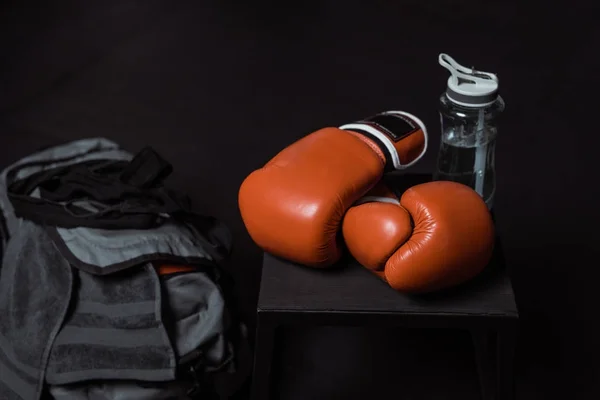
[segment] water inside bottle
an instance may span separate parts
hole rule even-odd
[[[494,160],[495,134],[494,130],[486,128],[483,134],[465,136],[457,132],[450,131],[443,135],[439,154],[435,179],[453,181],[462,183],[478,191],[488,206],[488,209],[492,207],[495,188],[495,177]],[[485,159],[478,164],[484,166],[481,170],[476,170],[477,159],[477,152],[478,148],[483,148],[479,156]],[[478,186],[478,175],[480,182]]]

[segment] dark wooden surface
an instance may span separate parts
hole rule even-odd
[[[496,258],[481,275],[469,283],[444,292],[425,295],[409,295],[400,293],[389,287],[386,283],[351,259],[348,264],[325,270],[317,270],[290,263],[266,254],[264,261],[258,307],[259,311],[343,312],[360,312],[381,313],[471,315],[475,316],[516,318],[518,314],[510,281],[502,266],[500,256]]]
[[[268,254],[264,256],[260,294],[258,304],[258,312],[271,311],[290,311],[310,313],[329,313],[350,312],[387,313],[413,315],[479,316],[483,317],[516,318],[518,314],[511,282],[506,271],[501,244],[498,240],[492,261],[488,267],[475,279],[463,285],[441,292],[425,295],[408,295],[397,292],[369,271],[360,266],[356,261],[347,257],[330,269],[313,269],[291,263]],[[395,175],[387,178],[387,183],[401,193],[408,187],[430,180],[430,175],[412,175]]]

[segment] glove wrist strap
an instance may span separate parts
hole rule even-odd
[[[388,111],[359,121],[341,126],[339,129],[355,132],[366,137],[380,149],[385,158],[386,166],[385,168],[386,172],[404,169],[413,165],[425,154],[427,147],[427,132],[425,127],[421,120],[411,114],[400,111]],[[418,140],[414,140],[416,135],[422,135]]]

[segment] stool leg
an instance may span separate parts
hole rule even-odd
[[[492,335],[488,330],[471,330],[471,335],[474,347],[476,363],[479,381],[480,391],[482,400],[488,400],[493,399],[494,387],[494,367],[493,363],[494,359],[492,352],[490,351]]]
[[[516,345],[516,341],[517,331],[516,333],[516,327],[511,329],[505,329],[498,332],[497,343],[497,391],[499,400],[513,400],[515,395],[514,378],[514,360]]]
[[[271,366],[273,359],[273,354],[275,334],[275,329],[274,325],[261,322],[260,313],[257,322],[257,327],[255,347],[252,388],[252,392],[251,396],[252,400],[269,400],[271,384],[270,374],[271,370]]]

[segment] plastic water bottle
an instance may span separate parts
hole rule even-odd
[[[495,151],[497,132],[496,118],[503,112],[505,105],[503,99],[498,95],[499,81],[495,74],[464,67],[446,54],[441,53],[438,62],[451,73],[447,83],[447,90],[440,96],[441,142],[434,179],[455,181],[471,187],[484,199],[489,209],[492,208],[496,188]]]

